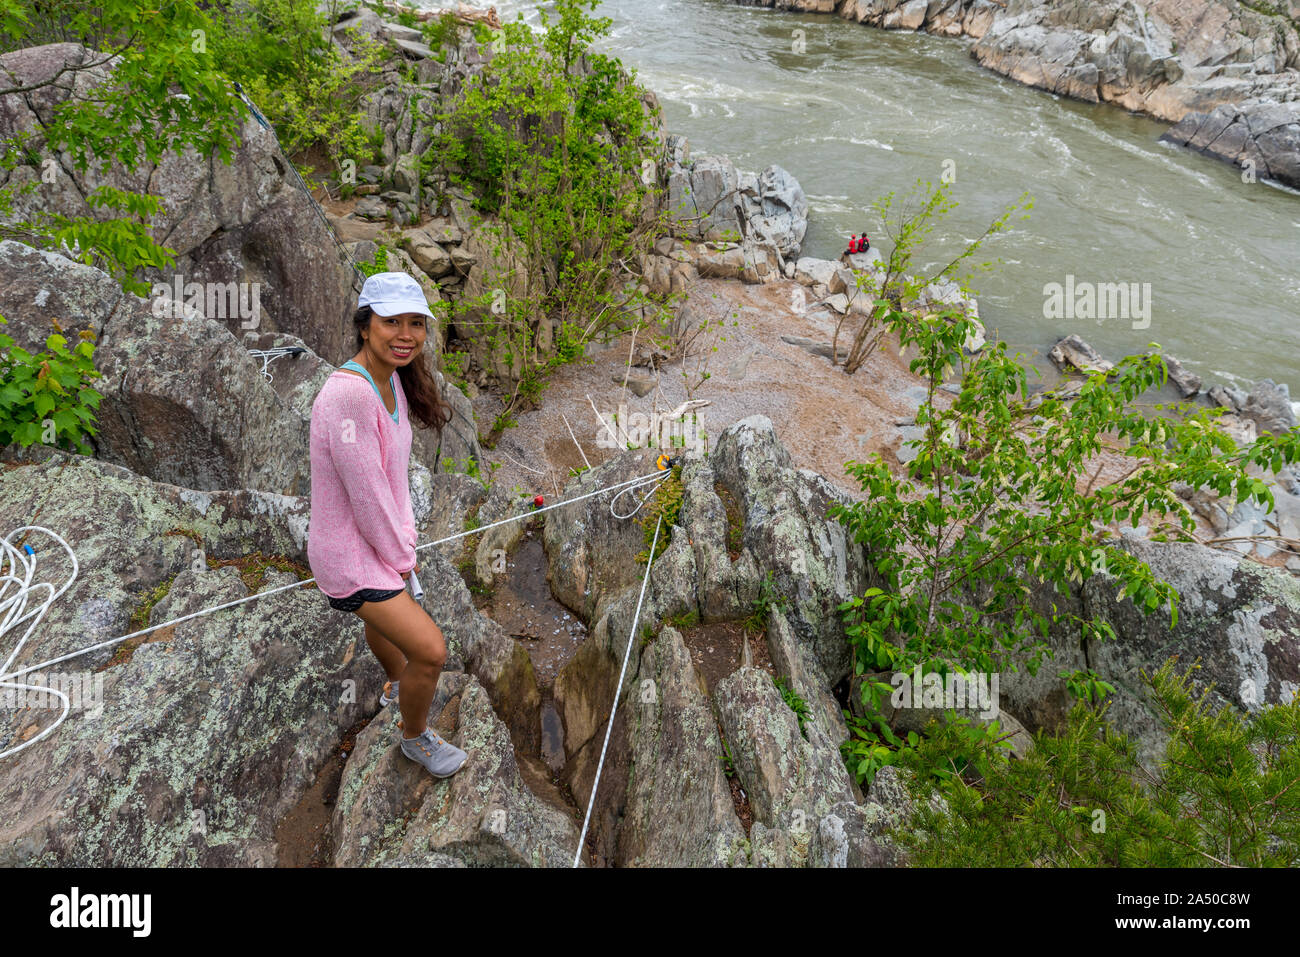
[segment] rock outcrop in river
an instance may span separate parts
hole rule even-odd
[[[1088,102],[1107,102],[1177,124],[1166,138],[1248,168],[1257,176],[1300,187],[1300,3],[1249,4],[1228,0],[1179,0],[1079,2],[1072,0],[841,0],[735,0],[742,5],[831,14],[879,28],[919,30],[973,39],[972,55],[984,66],[1027,85]]]

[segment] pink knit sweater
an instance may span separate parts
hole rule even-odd
[[[405,587],[403,576],[416,565],[416,529],[409,496],[408,468],[412,437],[406,400],[397,375],[394,379],[399,422],[395,424],[368,379],[338,370],[328,378],[313,403],[310,428],[311,500],[307,558],[319,589],[329,597],[346,597],[361,589],[399,589]]]

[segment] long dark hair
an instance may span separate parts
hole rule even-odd
[[[425,428],[442,429],[451,419],[452,407],[443,400],[435,380],[428,370],[421,353],[416,359],[397,369],[412,419]],[[363,306],[354,311],[353,320],[356,331],[356,343],[359,350],[366,344],[361,330],[369,330],[372,313],[371,306]]]

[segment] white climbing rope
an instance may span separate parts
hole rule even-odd
[[[625,515],[615,511],[614,506],[620,497],[628,492],[640,487],[639,485],[628,486],[621,491],[610,502],[609,506],[611,514],[620,519],[627,519],[638,513],[647,500],[654,494],[658,487],[657,483],[647,483],[652,485],[650,490],[638,503],[630,512]],[[662,475],[666,476],[669,472],[665,471]]]
[[[636,638],[638,621],[654,557],[663,516],[661,512],[658,518],[631,630],[626,646],[619,678],[612,705],[597,770],[593,784],[583,825],[575,855],[573,867],[576,868],[580,863],[586,835],[601,776],[615,716],[631,650]]]
[[[273,375],[269,369],[270,362],[277,358],[287,355],[300,355],[307,351],[302,347],[277,347],[269,350],[248,350],[249,357],[262,359],[262,367],[261,372],[270,384],[273,380]]]
[[[43,526],[29,525],[12,530],[0,543],[0,650],[6,636],[30,618],[30,623],[0,669],[0,689],[53,695],[60,700],[62,711],[50,726],[28,741],[0,752],[0,760],[27,748],[53,733],[65,719],[70,710],[70,702],[66,694],[55,688],[26,684],[15,680],[23,676],[176,624],[313,583],[315,578],[295,582],[198,611],[17,670],[9,670],[31,635],[55,600],[70,588],[80,568],[74,551],[60,535]],[[37,554],[30,544],[24,544],[20,550],[11,540],[24,532],[39,532],[54,540],[67,552],[72,564],[71,576],[57,590],[47,582],[34,582],[37,566]],[[664,469],[621,482],[477,528],[463,531],[417,547],[416,552],[511,522],[531,517],[554,508],[560,508],[620,488],[626,491],[644,484],[657,485],[671,473]],[[46,590],[45,598],[29,611],[27,607],[37,591]],[[623,519],[637,513],[644,500],[628,516],[618,516],[610,501],[611,513]]]
[[[16,530],[0,542],[0,617],[0,638],[30,618],[31,622],[0,669],[0,689],[22,693],[29,691],[40,694],[52,694],[58,698],[62,709],[59,717],[51,726],[21,745],[0,752],[0,759],[35,744],[53,732],[70,711],[70,698],[60,690],[6,680],[19,675],[9,675],[8,670],[51,605],[72,583],[79,567],[74,552],[58,535],[40,526],[27,526]],[[36,555],[29,544],[20,551],[9,540],[23,530],[38,530],[55,538],[66,550],[72,563],[72,576],[57,590],[47,582],[33,582],[36,570]],[[37,589],[46,589],[47,595],[40,605],[30,611],[26,610],[28,600]],[[6,599],[12,585],[17,587],[15,593]]]

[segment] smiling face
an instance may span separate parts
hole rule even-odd
[[[396,367],[404,366],[421,352],[426,338],[428,317],[418,313],[407,313],[391,316],[381,316],[372,312],[368,330],[363,330],[362,335],[365,342],[365,347],[379,364]]]

